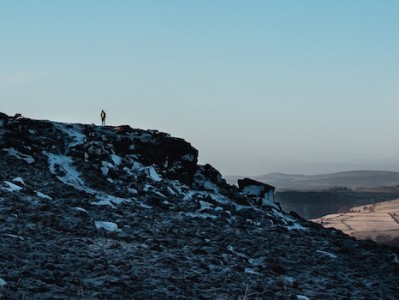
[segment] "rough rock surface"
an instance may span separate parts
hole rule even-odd
[[[365,241],[357,241],[336,230],[323,228],[298,216],[285,213],[277,206],[259,206],[260,200],[241,192],[237,187],[228,185],[219,172],[209,165],[197,165],[198,152],[188,142],[157,131],[145,131],[124,126],[114,127],[40,121],[19,117],[10,117],[0,114],[0,299],[276,299],[399,299],[397,249]]]

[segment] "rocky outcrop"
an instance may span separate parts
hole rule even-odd
[[[281,210],[280,204],[274,201],[274,195],[275,187],[262,182],[257,181],[249,178],[245,178],[243,179],[239,179],[238,182],[239,190],[243,193],[250,197],[255,198],[255,203],[259,206],[270,206]]]
[[[122,126],[117,127],[62,123],[33,120],[21,117],[9,117],[7,127],[0,125],[0,299],[239,299],[326,299],[397,299],[399,294],[397,282],[399,268],[392,258],[399,253],[395,249],[369,242],[354,240],[336,230],[328,230],[281,210],[275,202],[270,200],[268,186],[246,179],[240,182],[240,188],[226,184],[221,174],[211,165],[197,165],[198,151],[187,142],[158,131],[148,131]]]

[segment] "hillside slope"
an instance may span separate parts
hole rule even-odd
[[[382,202],[374,204],[365,205],[351,208],[349,212],[337,214],[330,214],[314,220],[313,221],[321,224],[325,227],[331,228],[332,227],[341,230],[349,235],[353,236],[360,239],[371,239],[378,242],[399,247],[399,199]]]
[[[262,184],[238,187],[227,185],[220,173],[211,166],[197,164],[198,151],[185,141],[160,132],[135,129],[128,126],[108,127],[34,120],[0,114],[0,298],[13,299],[236,299],[245,297],[249,299],[342,299],[397,299],[399,295],[397,281],[399,269],[393,258],[398,250],[366,241],[357,241],[341,233],[284,213],[277,203],[267,200],[262,192]]]

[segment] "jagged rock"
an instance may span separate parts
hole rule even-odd
[[[257,205],[264,206],[273,206],[281,210],[279,204],[274,201],[274,195],[275,187],[262,182],[257,181],[249,178],[245,178],[243,179],[239,179],[238,182],[239,190],[243,193],[251,197],[255,197]]]
[[[67,124],[9,116],[7,128],[0,126],[0,298],[9,299],[236,299],[295,299],[301,296],[311,299],[397,299],[399,294],[397,283],[399,269],[391,257],[397,257],[398,249],[355,240],[336,230],[328,230],[307,221],[295,214],[288,214],[281,210],[278,204],[267,197],[272,190],[269,186],[247,179],[240,181],[238,187],[228,185],[217,170],[209,165],[197,165],[198,151],[185,141],[162,132],[137,129],[125,125],[116,127],[81,124]],[[0,113],[0,121],[7,117]]]

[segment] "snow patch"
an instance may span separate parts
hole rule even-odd
[[[295,223],[286,227],[288,228],[286,229],[291,230],[302,230],[307,231],[308,229],[297,223]]]
[[[111,160],[112,160],[115,166],[119,166],[122,162],[122,158],[120,156],[113,154],[111,156]]]
[[[74,207],[75,210],[87,213],[89,212],[85,209],[80,207]]]
[[[80,132],[79,133],[80,128],[77,127],[80,125],[75,124],[71,124],[67,125],[60,123],[54,123],[54,126],[58,129],[66,133],[72,140],[72,141],[69,145],[69,147],[75,147],[75,146],[83,144],[85,142],[86,136]]]
[[[176,180],[173,180],[169,181],[174,189],[178,194],[182,195],[186,194],[189,189],[188,186],[187,186]]]
[[[36,195],[41,198],[49,200],[53,200],[51,197],[45,194],[40,192],[36,192]]]
[[[140,207],[148,209],[152,209],[152,207],[148,205],[141,203],[140,204],[139,203]]]
[[[309,229],[304,227],[296,221],[293,217],[283,214],[282,212],[275,209],[273,209],[273,214],[285,223],[287,229],[290,230],[303,230],[308,231]]]
[[[264,265],[265,259],[266,261],[266,257],[262,257],[258,258],[255,259],[253,258],[248,259],[248,261],[252,266],[257,267],[255,266],[260,266]]]
[[[242,253],[235,251],[232,245],[230,245],[226,248],[230,251],[238,256],[243,258],[248,259],[248,256]]]
[[[118,226],[116,223],[105,221],[96,221],[94,222],[97,229],[103,229],[110,232],[117,232],[119,231]]]
[[[8,284],[7,283],[7,282],[1,278],[0,279],[0,287],[2,287]]]
[[[111,208],[115,208],[114,204],[115,205],[118,205],[124,202],[129,202],[129,200],[127,199],[122,198],[114,196],[109,195],[104,193],[105,194],[98,193],[96,196],[97,202],[91,202],[92,205],[107,206],[107,205],[113,207]]]
[[[316,252],[321,254],[330,258],[335,259],[337,258],[337,256],[329,252],[320,250],[316,250]]]
[[[187,192],[184,196],[182,200],[184,201],[188,201],[192,199],[193,198],[193,194],[190,190],[189,192]]]
[[[131,194],[136,195],[138,194],[138,191],[136,189],[132,188],[129,188],[127,189]]]
[[[201,207],[199,210],[199,211],[208,210],[212,209],[212,205],[210,203],[200,200],[199,203]]]
[[[211,199],[219,203],[220,204],[224,205],[232,203],[230,202],[232,201],[228,198],[220,194],[210,194]]]
[[[103,176],[107,176],[109,171],[109,168],[106,166],[102,166],[100,169],[103,175]]]
[[[114,204],[116,205],[125,202],[129,202],[129,200],[122,198],[113,196],[93,189],[89,187],[85,186],[84,181],[80,178],[80,174],[72,164],[73,162],[71,157],[59,155],[51,154],[47,153],[49,164],[50,172],[57,175],[56,167],[61,168],[65,176],[57,176],[58,179],[64,183],[73,187],[78,190],[83,191],[87,193],[95,195],[98,202],[92,202],[91,205],[107,205],[115,208]]]
[[[22,190],[22,187],[19,186],[7,181],[4,181],[4,186],[0,188],[2,188],[2,189],[12,193],[14,192],[18,192]]]
[[[145,185],[143,188],[143,191],[146,192],[151,191],[149,190],[154,190],[155,189],[152,185],[146,184]]]
[[[189,213],[184,213],[184,215],[190,217],[194,218],[209,219],[207,218],[213,219],[217,219],[217,217],[213,215],[204,213],[199,213],[187,212]]]
[[[26,186],[25,182],[24,181],[21,177],[17,177],[12,180],[14,182],[20,183],[25,186]]]
[[[22,237],[17,235],[11,234],[7,234],[6,232],[5,234],[1,234],[4,236],[18,239],[23,241],[24,240],[26,239]]]
[[[108,200],[106,200],[102,199],[104,200],[100,200],[96,202],[92,202],[90,203],[91,205],[100,206],[110,206],[115,209],[117,208],[112,204],[112,202]]]
[[[145,171],[150,178],[154,181],[156,182],[160,182],[162,179],[156,171],[154,167],[152,166],[145,168]]]
[[[9,153],[8,154],[22,160],[24,160],[29,164],[31,164],[35,162],[35,160],[32,156],[21,153],[13,148],[6,148],[2,150]]]
[[[59,180],[68,185],[70,185],[79,190],[87,191],[87,189],[84,185],[83,181],[80,177],[80,173],[76,169],[76,168],[72,166],[73,162],[72,158],[68,156],[58,155],[50,153],[47,153],[49,165],[50,173],[57,175],[57,167],[61,169],[65,175],[63,176],[56,176]]]
[[[254,275],[259,275],[260,273],[255,271],[254,269],[250,268],[245,268],[244,273]]]
[[[167,186],[167,191],[169,195],[174,196],[176,195],[176,193],[171,187]]]
[[[161,197],[162,198],[167,198],[165,195],[158,191],[156,191],[153,193]]]

